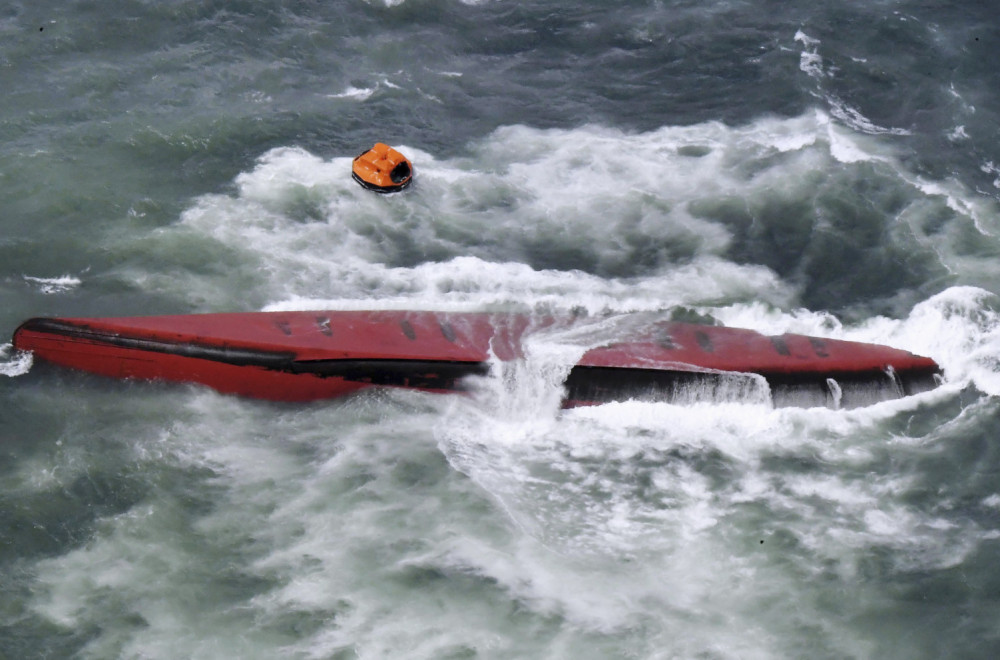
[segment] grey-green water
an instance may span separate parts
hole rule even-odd
[[[558,3],[439,0],[348,2],[12,2],[0,7],[0,310],[8,333],[27,317],[363,307],[674,313],[680,308],[736,326],[885,343],[931,356],[943,366],[947,383],[932,393],[849,411],[774,409],[751,400],[685,406],[629,402],[560,412],[558,382],[588,336],[538,336],[524,361],[481,381],[471,398],[375,392],[331,403],[282,405],[236,399],[195,388],[108,381],[34,363],[5,345],[0,362],[0,657],[163,658],[993,658],[998,641],[1000,316],[997,21],[988,3]],[[350,181],[350,159],[377,139],[392,143],[414,159],[417,183],[402,196],[374,196]]]

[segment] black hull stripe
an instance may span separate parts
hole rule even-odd
[[[271,351],[202,344],[191,342],[174,342],[126,336],[51,319],[40,318],[27,320],[17,331],[23,330],[53,335],[121,348],[207,360],[240,366],[253,366],[279,370],[285,370],[294,359],[295,353],[288,351]]]
[[[439,360],[410,360],[370,358],[360,359],[296,360],[294,352],[272,351],[202,344],[191,342],[174,342],[123,336],[78,325],[43,318],[26,321],[19,330],[48,334],[126,349],[204,360],[241,367],[253,367],[294,374],[312,375],[320,377],[337,377],[356,382],[436,389],[457,389],[456,381],[468,375],[489,373],[489,365],[483,362]]]

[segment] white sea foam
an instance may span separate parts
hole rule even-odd
[[[796,309],[797,289],[767,267],[728,259],[734,229],[697,207],[722,199],[744,208],[760,198],[801,198],[831,171],[871,167],[906,194],[898,221],[957,270],[992,272],[989,260],[961,254],[950,225],[989,227],[990,210],[953,181],[932,185],[908,174],[886,144],[817,112],[789,120],[770,119],[735,128],[713,123],[632,134],[592,126],[559,132],[509,126],[471,146],[469,156],[443,159],[405,144],[398,147],[415,161],[417,183],[401,196],[373,196],[350,181],[350,155],[325,160],[302,149],[274,149],[236,180],[236,193],[197,199],[178,225],[157,231],[151,240],[218,240],[264,276],[268,310],[381,308],[577,310],[588,320],[583,333],[560,328],[531,337],[525,360],[499,365],[464,397],[376,393],[292,411],[204,393],[193,395],[161,437],[137,444],[209,482],[213,506],[187,520],[168,496],[101,521],[103,532],[88,545],[39,564],[35,610],[62,626],[95,629],[101,594],[115,593],[121,608],[144,621],[125,632],[100,627],[90,655],[207,656],[218,639],[239,638],[239,651],[281,643],[289,655],[384,657],[405,649],[416,658],[471,654],[517,657],[542,650],[552,657],[597,657],[581,640],[629,634],[639,656],[780,657],[804,625],[844,656],[870,657],[873,650],[830,613],[816,579],[877,606],[884,583],[856,580],[873,549],[889,548],[897,562],[891,570],[939,570],[971,555],[993,532],[945,510],[927,511],[912,502],[921,485],[882,464],[883,451],[927,453],[962,425],[920,432],[919,418],[927,407],[952,404],[970,386],[990,395],[1000,393],[1000,342],[994,296],[981,287],[953,287],[918,304],[905,317],[846,324],[826,311]],[[944,368],[948,385],[933,392],[848,411],[782,409],[749,397],[688,405],[627,401],[561,412],[561,381],[584,348],[602,340],[617,312],[666,312],[677,305],[768,334],[791,332],[887,344],[934,357]],[[257,587],[195,619],[182,605],[215,594],[205,560],[235,552],[245,559],[239,578]],[[140,286],[206,292],[216,275],[198,272],[199,282],[151,274]],[[923,218],[946,212],[944,232],[925,230]],[[569,244],[573,252],[562,261],[551,253]],[[621,263],[623,251],[648,264]],[[300,630],[291,642],[276,630]],[[182,543],[194,532],[201,545]]]
[[[530,415],[510,418],[498,407],[495,420],[477,414],[466,426],[461,407],[439,429],[443,450],[453,465],[490,493],[527,539],[502,553],[477,544],[452,547],[447,561],[488,576],[534,610],[560,616],[587,630],[625,630],[657,612],[725,612],[748,626],[752,600],[763,589],[780,593],[791,587],[788,576],[773,571],[765,559],[778,525],[767,521],[762,528],[733,529],[733,514],[742,508],[759,506],[791,517],[793,533],[812,543],[816,517],[800,505],[803,500],[821,498],[842,507],[842,518],[830,524],[828,547],[814,549],[850,573],[859,538],[846,538],[858,524],[873,528],[866,541],[877,544],[886,533],[868,513],[896,491],[830,478],[825,483],[774,472],[763,463],[765,457],[807,455],[821,449],[826,467],[872,460],[856,454],[853,436],[878,418],[893,417],[899,410],[829,412],[776,410],[754,405],[686,406],[624,402],[566,412],[559,421],[529,424]],[[955,542],[908,536],[908,550],[940,549],[926,565],[934,565],[948,551],[975,546],[981,534],[975,527],[947,530]],[[742,639],[717,638],[734,656],[765,657],[773,652],[769,635]],[[666,644],[676,655],[701,646],[710,630],[695,629]],[[928,521],[910,509],[908,527],[900,533],[940,527],[945,521]],[[704,462],[730,466],[727,485],[712,481]],[[762,547],[759,557],[733,547]],[[811,616],[808,612],[788,610],[785,616]],[[623,569],[608,571],[608,561]]]
[[[66,274],[59,277],[46,278],[24,275],[23,278],[26,282],[38,287],[39,291],[44,294],[49,295],[69,292],[80,286],[81,282],[80,278]]]
[[[904,482],[845,481],[829,475],[811,479],[769,470],[761,462],[766,456],[806,454],[832,444],[823,459],[828,469],[856,458],[850,450],[867,413],[855,412],[825,416],[753,406],[687,407],[629,402],[576,411],[557,418],[541,407],[514,409],[461,401],[425,409],[392,410],[391,401],[278,415],[218,395],[202,394],[191,401],[185,419],[149,444],[160,456],[214,474],[213,506],[193,523],[202,544],[196,549],[183,542],[192,531],[165,496],[103,521],[101,537],[75,551],[38,563],[37,611],[56,624],[74,628],[96,621],[95,598],[112,591],[120,607],[143,620],[142,628],[105,626],[88,648],[89,655],[140,649],[149,657],[207,654],[215,643],[241,630],[237,651],[271,643],[269,627],[283,619],[328,621],[302,633],[288,650],[321,658],[350,647],[361,655],[385,654],[408,645],[414,657],[431,657],[461,646],[517,655],[519,632],[502,614],[510,602],[541,617],[555,617],[592,634],[619,634],[656,617],[690,616],[697,623],[682,636],[646,639],[642,647],[684,655],[716,644],[739,657],[773,657],[781,625],[758,626],[760,594],[794,592],[796,577],[787,572],[787,556],[772,566],[768,558],[778,524],[741,528],[737,511],[760,505],[778,514],[811,550],[848,573],[853,552],[888,540],[914,555],[963,551],[963,539],[973,544],[978,532],[923,518],[905,507],[889,517],[879,513]],[[228,557],[235,547],[260,557],[242,568],[269,580],[274,586],[226,609],[194,614],[180,606],[192,598],[209,598],[215,558]],[[451,466],[470,477],[410,482],[416,496],[401,497],[396,474],[428,462],[432,427]],[[799,599],[774,615],[822,618],[820,605]],[[729,485],[719,484],[703,461],[733,472]],[[835,511],[831,525],[815,526],[819,506]],[[710,621],[722,615],[740,631],[728,634]],[[500,518],[472,502],[495,501]],[[453,518],[432,520],[444,507]],[[839,429],[844,416],[856,426]]]
[[[996,179],[993,182],[994,187],[1000,188],[1000,168],[991,161],[988,161],[979,168],[985,173],[994,175],[998,175]]]
[[[826,65],[819,52],[820,40],[813,38],[799,30],[794,37],[794,41],[801,43],[803,47],[800,56],[800,70],[817,80],[817,96],[825,101],[831,115],[853,130],[872,135],[888,135],[903,136],[912,134],[908,129],[883,127],[874,123],[858,109],[848,104],[838,96],[823,89],[823,80],[837,71],[833,65]],[[846,160],[842,162],[857,162],[853,160]]]
[[[967,132],[964,125],[958,125],[947,134],[949,140],[954,142],[966,140],[971,139]]]
[[[867,429],[921,407],[920,396],[850,411],[773,409],[766,405],[730,404],[699,406],[622,402],[564,412],[557,422],[542,414],[531,424],[532,413],[513,415],[502,405],[464,422],[465,403],[438,430],[448,461],[493,495],[522,532],[537,540],[537,545],[519,545],[512,563],[482,549],[460,560],[491,576],[518,597],[545,611],[557,612],[585,628],[628,627],[653,610],[716,611],[721,607],[712,594],[726,592],[731,615],[741,610],[737,603],[768,584],[781,593],[781,578],[743,553],[737,565],[721,560],[726,545],[737,541],[718,523],[745,506],[762,506],[778,515],[811,552],[847,576],[855,575],[858,554],[873,546],[892,546],[900,551],[902,570],[946,568],[956,563],[993,534],[969,522],[957,523],[948,517],[927,515],[897,499],[913,486],[908,475],[887,475],[878,480],[858,479],[858,468],[877,462],[877,455],[861,441]],[[644,569],[609,580],[564,580],[563,572],[587,574],[578,563],[606,556],[635,562]],[[764,461],[781,456],[819,456],[816,470],[805,475],[771,469]],[[728,484],[710,484],[701,462],[710,458],[732,466]],[[786,326],[831,328],[826,318],[785,317]],[[763,546],[783,524],[766,523],[761,530],[741,530]],[[927,319],[920,313],[896,326],[894,336],[916,333]],[[741,653],[768,655],[768,639],[749,640]],[[883,336],[885,326],[857,329],[855,338]],[[738,310],[744,319],[764,313],[758,308]],[[927,444],[927,438],[899,439],[899,443]],[[944,399],[953,394],[937,392],[921,400]],[[710,564],[716,568],[709,573],[698,568]],[[696,631],[684,641],[700,640]]]
[[[185,226],[257,252],[276,285],[289,289],[286,298],[393,297],[433,294],[436,288],[446,298],[453,288],[493,289],[522,286],[552,288],[554,293],[579,275],[579,288],[591,288],[596,279],[578,272],[524,270],[527,277],[510,277],[517,265],[495,264],[492,257],[512,248],[539,251],[566,242],[595,264],[617,268],[621,241],[690,246],[683,249],[696,252],[693,263],[660,270],[665,274],[609,283],[612,288],[636,291],[662,289],[661,300],[685,278],[696,274],[688,290],[728,296],[727,288],[745,289],[748,281],[781,295],[781,285],[764,269],[723,263],[712,254],[726,246],[726,231],[691,216],[669,200],[673,190],[689,196],[678,179],[686,176],[691,189],[718,188],[718,157],[701,157],[700,172],[685,172],[687,158],[670,155],[680,144],[668,137],[658,148],[679,176],[620,188],[617,178],[640,172],[619,157],[623,172],[598,178],[571,163],[578,157],[592,165],[598,156],[586,151],[575,154],[558,145],[566,137],[530,131],[524,135],[523,146],[540,137],[547,143],[542,162],[522,163],[502,145],[519,136],[499,136],[484,161],[494,161],[493,172],[471,172],[464,164],[438,165],[433,158],[414,149],[407,150],[416,163],[419,180],[415,190],[396,199],[377,198],[362,191],[347,178],[349,158],[324,162],[300,150],[284,149],[267,153],[256,171],[238,177],[239,198],[206,197],[183,217]],[[414,267],[396,267],[383,263],[413,240],[446,258]],[[578,169],[582,184],[572,184],[572,190],[547,189],[551,170]],[[588,144],[617,154],[616,141],[630,137],[596,135]],[[306,222],[287,216],[290,210],[307,213]],[[778,140],[785,149],[792,138],[786,132]],[[608,228],[605,218],[619,216],[615,226]],[[751,140],[770,136],[748,135]]]
[[[349,86],[341,92],[327,95],[330,98],[346,98],[361,101],[365,100],[371,97],[376,90],[374,87],[366,88],[358,88],[353,86]]]
[[[899,128],[888,128],[877,125],[864,115],[857,109],[850,106],[836,96],[827,95],[831,114],[848,126],[860,132],[872,135],[893,135],[900,136],[911,135],[910,130]]]
[[[5,376],[12,377],[23,375],[29,371],[32,365],[33,358],[31,353],[14,349],[11,343],[0,344],[0,374]]]
[[[819,312],[806,324],[802,313],[776,311],[794,308],[796,289],[765,266],[730,261],[725,256],[732,240],[729,226],[697,211],[702,204],[732,199],[737,206],[756,204],[758,199],[800,199],[834,164],[874,166],[912,200],[894,210],[901,235],[934,254],[945,269],[973,274],[985,282],[1000,276],[996,261],[965,250],[963,224],[989,236],[998,231],[996,205],[949,180],[929,182],[906,171],[890,148],[873,136],[859,135],[819,111],[793,120],[766,119],[738,129],[714,123],[635,134],[593,127],[558,132],[508,126],[475,146],[473,156],[444,161],[411,146],[400,146],[416,163],[417,182],[412,190],[395,196],[373,196],[349,180],[350,156],[325,160],[298,148],[275,149],[263,155],[256,168],[237,177],[237,194],[205,196],[189,209],[178,226],[160,230],[160,235],[208,236],[246,255],[247,271],[260,279],[271,310],[292,309],[422,308],[445,310],[508,309],[577,309],[593,314],[665,310],[681,305],[719,310],[727,324],[765,329],[780,324],[825,334],[840,332],[836,320]],[[134,278],[145,287],[181,287],[211,301],[219,289],[200,271],[192,282],[173,272],[170,278],[139,272]],[[565,251],[575,270],[565,269],[557,252]],[[728,306],[759,310],[749,314],[733,312]]]
[[[826,75],[823,69],[823,61],[818,52],[818,47],[821,42],[817,39],[810,37],[799,29],[794,36],[794,40],[803,44],[804,48],[800,55],[800,70],[815,78],[821,78]]]
[[[894,163],[891,153],[832,123],[827,115],[819,113],[792,120],[764,120],[736,129],[713,123],[634,135],[593,127],[567,131],[545,131],[509,126],[477,146],[474,157],[442,162],[414,147],[399,146],[414,160],[418,179],[413,189],[399,196],[373,196],[349,180],[350,156],[325,161],[300,149],[276,149],[264,155],[255,169],[237,177],[237,196],[205,196],[184,214],[181,226],[167,230],[202,233],[253,256],[267,277],[274,305],[304,301],[398,299],[448,305],[461,297],[471,304],[486,304],[501,291],[530,305],[537,299],[593,293],[594,305],[605,306],[605,299],[628,299],[613,309],[672,305],[698,299],[742,298],[751,290],[777,304],[786,304],[792,291],[764,267],[734,264],[720,258],[731,243],[730,229],[691,210],[708,200],[801,194],[796,188],[810,185],[804,172],[824,172],[831,160],[849,164],[867,161]],[[204,282],[174,283],[204,290]],[[504,263],[510,255],[521,255],[520,264]],[[746,162],[761,162],[748,177]],[[148,286],[172,286],[157,277]],[[563,260],[582,270],[564,270]]]
[[[101,535],[82,547],[38,563],[34,611],[67,629],[103,624],[86,651],[93,656],[142,653],[151,658],[208,655],[219,641],[238,637],[234,651],[248,655],[281,641],[288,654],[320,658],[346,652],[375,657],[407,648],[410,657],[431,658],[464,649],[518,657],[522,638],[552,656],[599,657],[557,631],[567,626],[597,637],[647,630],[634,641],[641,655],[689,656],[714,647],[725,657],[773,657],[783,652],[782,637],[804,621],[827,621],[824,603],[802,584],[818,571],[859,598],[878,602],[880,583],[867,587],[856,579],[870,548],[893,548],[899,570],[935,570],[953,566],[991,538],[991,532],[941,511],[928,513],[909,503],[913,475],[886,471],[879,464],[880,445],[891,441],[898,451],[930,451],[934,437],[883,437],[877,428],[918,412],[930,399],[915,397],[850,411],[775,409],[763,403],[676,405],[633,401],[559,412],[559,382],[587,337],[555,329],[530,343],[528,359],[490,377],[468,397],[397,394],[360,397],[331,405],[290,409],[261,406],[210,393],[191,395],[159,437],[133,439],[137,456],[203,475],[213,504],[191,519],[181,503],[164,495],[101,521]],[[989,327],[986,292],[957,288],[918,307],[910,318],[850,327],[816,311],[785,313],[763,305],[741,303],[713,309],[717,315],[767,331],[824,330],[833,336],[916,344],[933,319],[952,324],[925,347],[960,352],[977,327]],[[239,581],[259,587],[209,610],[184,608],[184,603],[218,597],[213,586],[235,552],[242,557]],[[842,652],[864,656],[870,649],[835,620],[819,634]],[[98,604],[107,594],[142,627],[101,618]],[[683,635],[668,635],[658,620],[689,623]],[[540,619],[560,622],[553,633],[531,628]],[[280,637],[280,630],[295,625],[295,640]],[[532,617],[509,617],[510,607]]]

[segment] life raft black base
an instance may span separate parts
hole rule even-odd
[[[401,191],[411,184],[413,177],[413,169],[412,164],[403,154],[383,143],[376,143],[372,148],[358,155],[352,163],[352,178],[363,187],[371,191],[379,193],[388,193]]]

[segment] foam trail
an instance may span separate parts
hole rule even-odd
[[[50,278],[44,278],[25,275],[22,277],[25,281],[37,286],[42,293],[48,295],[68,292],[80,286],[81,280],[77,277],[69,275],[64,275],[60,277]]]
[[[789,411],[748,404],[681,405],[622,402],[570,411],[556,419],[516,425],[517,432],[510,434],[512,420],[478,415],[465,420],[468,409],[459,405],[438,432],[448,461],[494,497],[526,539],[512,549],[512,558],[472,546],[453,548],[449,561],[487,576],[534,609],[555,613],[586,629],[619,630],[631,628],[652,612],[722,612],[748,624],[760,589],[783,594],[796,578],[756,555],[732,552],[735,543],[774,541],[776,533],[789,533],[807,542],[812,551],[847,569],[857,546],[882,542],[895,532],[908,540],[894,543],[927,550],[922,566],[939,566],[952,551],[964,557],[985,536],[973,524],[955,528],[946,540],[924,532],[927,525],[944,525],[903,507],[901,521],[891,532],[867,512],[885,507],[884,493],[906,479],[865,487],[834,469],[864,461],[853,438],[862,430],[913,409],[896,402],[856,411]],[[810,481],[773,471],[766,463],[780,456],[808,456],[816,453],[838,475],[815,483],[811,497],[841,506],[845,517],[835,522],[824,549],[814,534],[814,519],[785,489],[797,489],[801,500]],[[767,636],[738,639],[721,636],[713,639],[735,657],[768,657],[774,640]],[[785,532],[777,522],[753,529],[735,512],[759,507],[766,511],[784,511],[794,521]],[[710,632],[696,627],[668,646],[679,654],[705,643]],[[789,621],[817,616],[822,605],[798,602],[794,608],[818,608],[816,612],[787,610]],[[632,568],[612,575],[600,568],[612,559]],[[869,530],[862,536],[851,535],[859,520]]]
[[[819,52],[820,40],[810,37],[799,29],[794,36],[794,41],[799,42],[804,46],[800,56],[800,70],[815,80],[820,88],[819,94],[828,104],[831,115],[837,118],[845,125],[857,131],[871,135],[885,135],[904,136],[913,134],[909,130],[898,128],[887,128],[879,126],[866,117],[857,109],[850,106],[836,95],[822,90],[822,81],[831,75],[827,69],[832,67],[825,66],[823,58]]]

